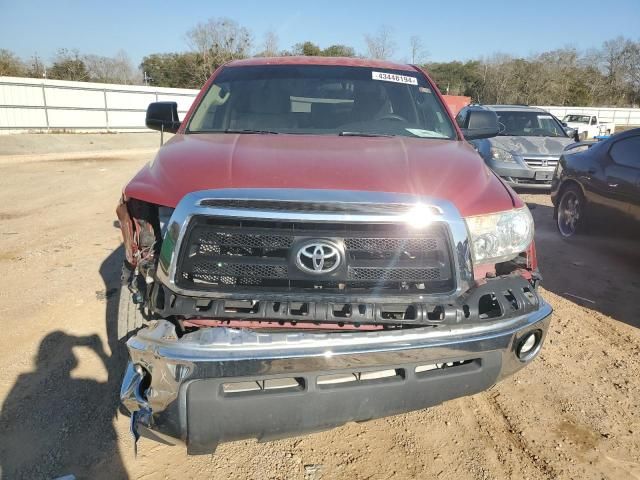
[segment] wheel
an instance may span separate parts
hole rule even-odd
[[[560,233],[564,238],[569,238],[585,230],[585,199],[579,187],[575,185],[570,185],[563,190],[558,203],[557,222],[557,226]]]
[[[143,327],[145,323],[145,319],[141,310],[140,305],[133,303],[132,294],[129,288],[130,278],[133,273],[130,267],[125,263],[122,268],[122,272],[119,295],[118,316],[118,339],[122,339],[126,340],[131,333]]]
[[[587,140],[588,136],[588,132],[586,131],[584,131],[579,134],[579,137],[581,141]]]

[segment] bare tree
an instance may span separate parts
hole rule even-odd
[[[364,38],[367,48],[368,56],[372,58],[381,59],[388,59],[392,57],[396,49],[396,45],[393,36],[393,30],[389,27],[384,25],[380,27],[375,35],[366,34]]]
[[[37,53],[33,53],[35,54],[32,56],[27,68],[26,75],[27,77],[36,78],[47,78],[47,67],[44,63],[40,58]]]
[[[125,51],[119,50],[114,57],[108,57],[96,55],[84,55],[82,59],[85,65],[90,78],[93,81],[108,83],[132,84],[139,83],[140,76]]]
[[[486,62],[485,81],[486,93],[483,101],[490,103],[507,103],[515,85],[513,80],[513,59],[508,55],[499,53],[491,56]]]
[[[78,51],[78,50],[59,49],[55,57],[48,74],[50,78],[55,79],[77,81],[89,81],[89,76],[85,64]]]
[[[278,37],[275,31],[270,30],[265,33],[263,47],[263,51],[262,56],[277,56],[279,51],[278,45],[279,41]]]
[[[634,103],[640,102],[640,42],[636,42],[629,45],[628,55],[629,59],[628,72],[628,76],[627,80],[631,86],[635,94]]]
[[[416,35],[410,36],[411,59],[411,63],[415,65],[416,64],[424,63],[427,53],[425,49],[422,41],[420,37]]]
[[[113,70],[115,78],[125,84],[135,84],[140,83],[140,73],[131,60],[127,53],[123,50],[119,50],[112,59],[113,61]]]
[[[472,96],[474,100],[486,103],[520,103],[538,105],[606,106],[637,106],[640,102],[640,42],[620,37],[606,42],[599,48],[583,52],[574,47],[569,46],[532,55],[526,58],[516,58],[502,54],[495,54],[491,57],[463,63],[459,62],[429,63],[427,68],[443,92]]]
[[[25,74],[26,70],[25,66],[21,60],[12,52],[8,50],[4,49],[0,49],[0,76],[22,76]]]
[[[605,76],[607,80],[607,87],[615,99],[614,104],[626,104],[628,98],[634,96],[629,90],[629,79],[634,69],[633,60],[633,52],[636,46],[634,42],[621,36],[604,42],[599,52],[598,60],[600,70]]]
[[[188,44],[199,54],[201,62],[201,75],[205,80],[220,65],[230,60],[247,57],[250,52],[252,41],[250,31],[229,18],[211,18],[206,22],[198,24],[186,33]]]

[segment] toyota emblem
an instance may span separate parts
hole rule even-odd
[[[298,268],[306,273],[317,274],[324,274],[332,272],[340,266],[341,260],[340,253],[338,247],[328,242],[322,241],[313,241],[303,244],[298,250],[296,256],[296,264]]]

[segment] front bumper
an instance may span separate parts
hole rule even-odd
[[[551,307],[540,298],[537,309],[521,315],[493,321],[489,319],[468,324],[356,333],[263,333],[244,329],[204,328],[178,339],[172,324],[162,320],[141,331],[127,342],[131,360],[122,385],[121,400],[130,412],[143,410],[142,435],[184,442],[190,454],[211,453],[220,442],[251,438],[266,440],[330,428],[352,421],[362,421],[432,406],[451,399],[480,392],[523,367],[535,357],[541,348],[549,322]],[[516,354],[520,340],[529,332],[537,332],[538,342],[533,350],[521,360]]]
[[[498,162],[493,160],[488,162],[489,166],[512,187],[520,188],[543,189],[550,189],[555,167],[532,168],[524,163],[512,163]]]

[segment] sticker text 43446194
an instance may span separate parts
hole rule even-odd
[[[375,80],[386,81],[405,84],[417,85],[418,83],[417,78],[411,76],[382,72],[372,71],[372,79]]]

